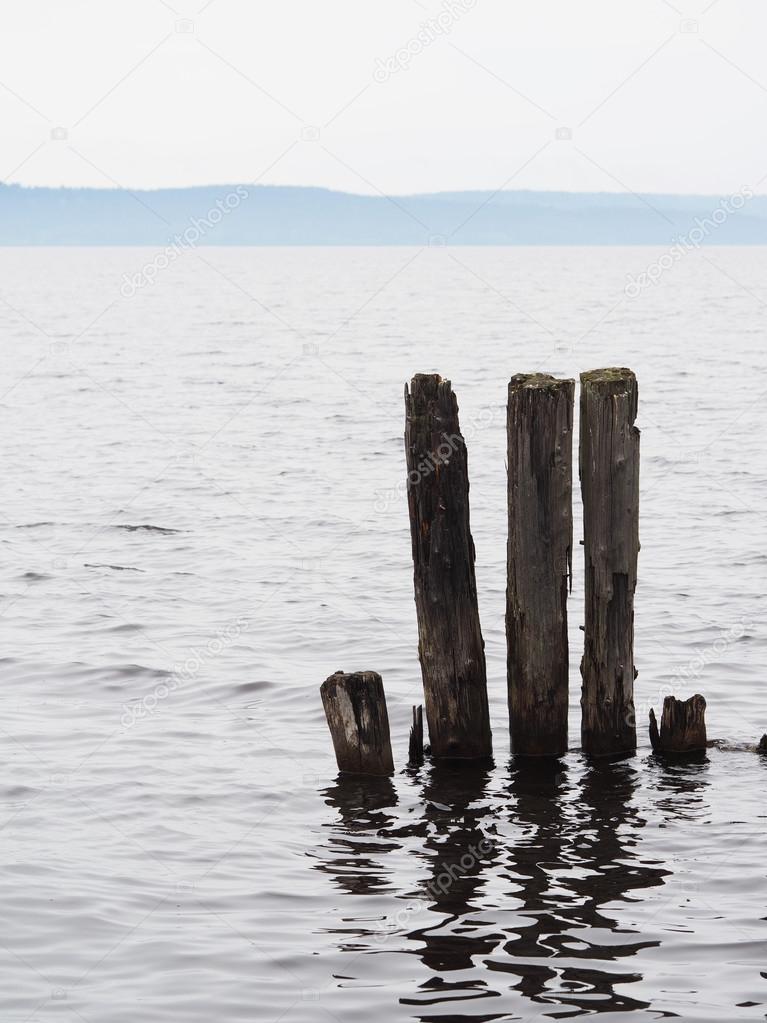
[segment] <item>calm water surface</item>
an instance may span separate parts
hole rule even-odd
[[[0,250],[2,500],[2,700],[0,1018],[11,1023],[309,1021],[626,1019],[749,1020],[767,1017],[767,763],[745,748],[767,730],[765,599],[767,460],[765,444],[767,249],[712,249],[690,254],[640,297],[627,298],[623,284],[660,254],[649,249],[206,250],[188,253],[129,298],[120,283],[156,256],[143,250]],[[633,759],[589,766],[576,751],[549,769],[528,770],[509,762],[505,704],[505,396],[510,374],[537,369],[564,375],[612,363],[630,365],[640,377],[642,512],[636,648],[640,748]],[[473,526],[496,750],[493,769],[404,768],[410,707],[420,696],[402,445],[404,381],[417,371],[438,371],[454,381],[469,451]],[[391,783],[338,778],[319,699],[321,680],[338,668],[379,670],[386,683],[398,773]],[[698,690],[707,697],[709,734],[730,744],[687,766],[663,764],[650,755],[645,716],[669,691],[685,698]],[[582,574],[577,556],[571,605],[571,737],[577,748]]]

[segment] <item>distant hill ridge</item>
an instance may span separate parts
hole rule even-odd
[[[767,196],[754,196],[749,189],[724,197],[520,191],[496,192],[453,192],[393,197],[356,195],[319,188],[239,184],[139,191],[79,188],[30,188],[17,185],[0,185],[0,245],[6,245],[418,245],[556,245],[673,244],[681,238],[681,244],[767,244]]]

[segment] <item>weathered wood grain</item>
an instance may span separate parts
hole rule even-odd
[[[512,754],[559,757],[568,749],[568,687],[569,665],[567,619],[567,596],[572,567],[572,436],[575,381],[542,374],[517,374],[509,382],[507,414],[508,487],[507,601],[506,608],[508,700]]]
[[[405,389],[407,489],[410,520],[419,645],[428,727],[433,757],[481,758],[492,755],[492,742],[488,709],[485,656],[478,609],[474,565],[475,551],[469,523],[469,486],[466,445],[460,431],[457,402],[449,381],[435,374],[418,374]]]
[[[387,708],[381,675],[373,671],[346,673],[338,671],[322,683],[321,696],[334,747],[339,770],[346,773],[388,776],[394,773]]]
[[[634,595],[637,582],[639,486],[639,430],[634,426],[639,394],[635,374],[626,368],[610,368],[581,373],[580,428],[580,473],[584,519],[585,592],[585,643],[581,667],[582,681],[582,747],[586,754],[605,755],[631,752],[637,747],[633,697],[635,673],[633,646],[634,632]]]
[[[706,702],[702,695],[697,694],[684,701],[671,696],[665,697],[659,730],[654,709],[650,709],[650,739],[652,747],[656,752],[678,754],[705,750],[707,746],[707,738],[705,718]]]

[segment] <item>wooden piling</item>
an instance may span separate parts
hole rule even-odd
[[[423,706],[419,705],[412,708],[412,713],[413,717],[409,740],[409,749],[408,766],[415,767],[422,765],[424,761],[423,722]]]
[[[389,726],[383,683],[380,675],[373,671],[346,673],[339,671],[325,680],[321,687],[321,696],[335,751],[339,771],[346,773],[391,776],[394,772]]]
[[[633,689],[635,676],[633,648],[634,620],[634,594],[637,581],[639,472],[639,431],[634,425],[637,412],[638,392],[635,374],[626,368],[610,368],[581,373],[580,428],[580,476],[583,501],[585,570],[585,642],[582,663],[582,747],[586,754],[605,755],[633,752],[636,747]]]
[[[449,381],[435,374],[417,374],[405,388],[407,485],[414,569],[415,598],[427,721],[433,757],[490,757],[492,746],[487,696],[485,655],[478,610],[474,565],[475,553],[469,519],[469,487],[466,444],[460,432],[457,402]]]
[[[559,380],[547,374],[518,374],[509,382],[507,415],[508,485],[507,603],[506,610],[508,698],[512,754],[534,756],[561,756],[568,748],[568,668],[567,595],[572,566],[572,436],[575,381],[571,379]]]
[[[650,737],[652,748],[657,752],[667,754],[680,754],[706,750],[707,740],[705,718],[706,702],[703,696],[697,694],[684,701],[668,695],[664,700],[660,729],[659,731],[654,709],[650,709]]]

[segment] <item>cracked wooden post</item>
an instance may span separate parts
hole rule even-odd
[[[512,754],[518,755],[559,756],[567,752],[569,668],[567,617],[567,595],[572,566],[572,438],[575,380],[559,380],[547,374],[517,374],[509,382],[507,416],[508,470],[508,522],[506,615],[508,700]]]
[[[394,772],[387,708],[381,676],[373,670],[346,674],[339,670],[321,685],[321,696],[335,751],[339,771],[346,773],[391,776]]]
[[[492,755],[492,743],[488,709],[485,656],[478,609],[474,564],[475,554],[469,519],[469,486],[466,445],[460,432],[457,402],[449,381],[435,374],[417,374],[405,391],[406,419],[405,444],[408,475],[407,488],[411,533],[420,659],[432,756],[478,758]]]
[[[707,749],[707,739],[705,719],[706,701],[702,695],[697,694],[684,701],[668,695],[664,700],[660,729],[653,709],[650,710],[650,738],[652,747],[655,752],[677,754],[694,752]]]
[[[636,731],[633,698],[635,673],[633,647],[634,629],[634,596],[637,578],[639,475],[639,431],[634,425],[637,412],[638,394],[636,377],[630,369],[610,368],[581,373],[580,426],[580,473],[584,521],[585,587],[585,643],[581,667],[582,681],[582,748],[586,754],[601,755],[628,753],[636,749]]]

